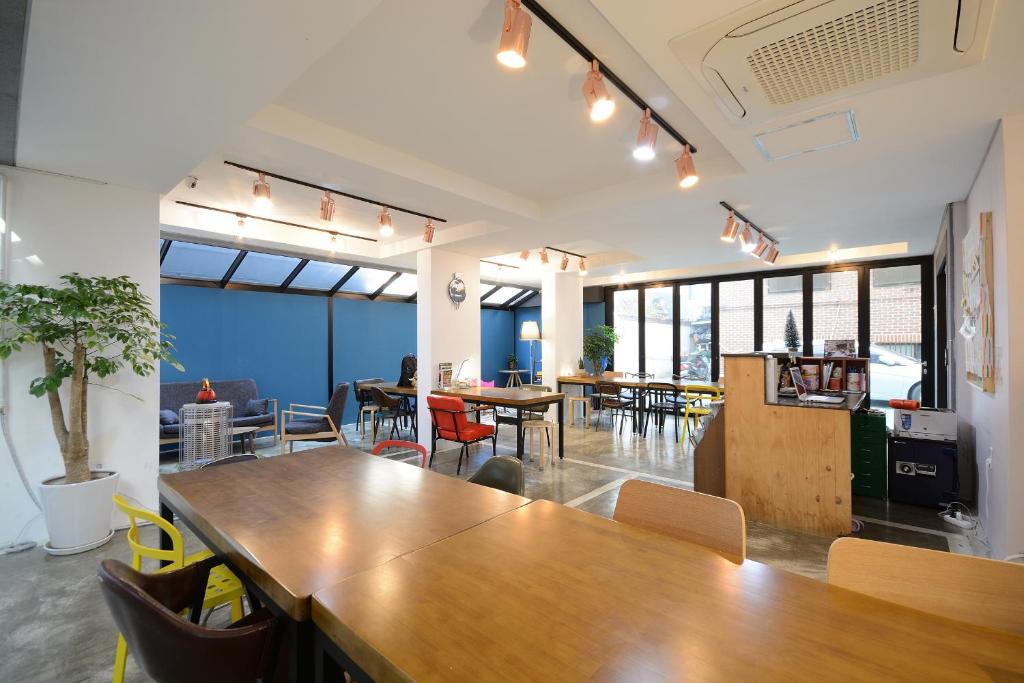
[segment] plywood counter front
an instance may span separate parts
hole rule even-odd
[[[765,403],[765,381],[764,356],[726,356],[725,365],[730,397],[725,402],[725,496],[739,503],[748,519],[767,523],[778,528],[830,535],[849,533],[851,529],[851,439],[849,410],[832,407],[791,406]]]

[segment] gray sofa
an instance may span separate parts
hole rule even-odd
[[[256,383],[253,379],[239,379],[235,380],[211,380],[211,385],[217,396],[217,400],[231,402],[233,409],[233,427],[258,426],[257,433],[270,432],[277,438],[277,420],[278,410],[277,399],[263,399],[259,395]],[[182,405],[194,402],[201,383],[197,381],[162,383],[160,389],[160,411],[170,411],[177,415]],[[171,415],[162,412],[159,444],[176,443],[180,435],[180,423],[164,424]],[[267,400],[266,410],[249,415],[249,402]]]

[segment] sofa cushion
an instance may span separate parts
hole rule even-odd
[[[249,399],[246,403],[245,417],[257,416],[264,415],[269,413],[269,399]]]
[[[171,425],[178,424],[179,420],[178,414],[174,411],[169,409],[161,409],[159,412],[159,420],[161,425]]]
[[[160,425],[160,438],[172,437],[176,437],[180,436],[180,429],[181,425],[180,424],[166,425]]]
[[[289,420],[285,424],[285,432],[288,434],[312,434],[320,432],[325,432],[331,430],[325,418],[306,418],[302,419]]]
[[[217,400],[231,402],[234,416],[246,416],[247,401],[259,398],[256,382],[252,379],[220,380],[211,380],[211,385],[217,396]],[[181,406],[187,403],[193,403],[200,388],[200,381],[166,382],[160,385],[160,408],[177,411]]]
[[[269,425],[273,424],[274,418],[272,414],[263,414],[259,415],[255,415],[238,417],[233,418],[232,423],[232,427],[239,427],[254,426]]]

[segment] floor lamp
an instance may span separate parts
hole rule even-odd
[[[535,366],[534,357],[534,342],[541,339],[539,326],[537,321],[527,320],[521,323],[520,339],[526,341],[530,341],[530,363],[529,382],[532,386],[534,382],[534,370]]]

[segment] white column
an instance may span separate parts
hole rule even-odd
[[[480,291],[479,262],[477,258],[435,248],[421,250],[417,255],[417,354],[418,358],[417,397],[419,432],[418,442],[430,448],[431,421],[426,398],[437,385],[438,363],[451,362],[455,373],[465,360],[461,375],[463,379],[479,378],[481,361],[480,352]],[[466,298],[457,308],[448,297],[448,285],[456,274],[465,284]]]
[[[583,304],[582,281],[576,273],[555,271],[544,273],[542,277],[542,320],[541,324],[543,383],[557,391],[557,376],[575,373],[582,352],[583,334]]]

